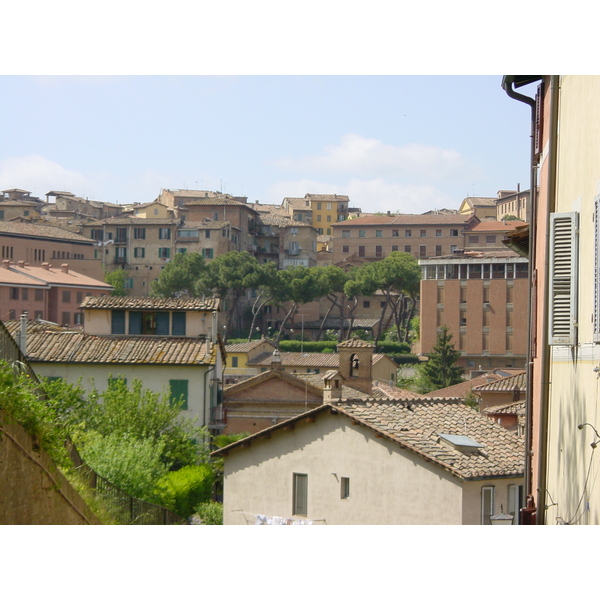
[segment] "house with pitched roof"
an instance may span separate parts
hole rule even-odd
[[[256,375],[260,373],[260,368],[256,367],[249,367],[248,362],[262,355],[271,354],[276,348],[275,344],[263,337],[263,338],[256,340],[234,344],[227,344],[225,348],[227,355],[227,359],[224,374],[226,383],[235,383],[240,380],[246,378]]]
[[[224,458],[224,524],[244,524],[285,519],[300,520],[304,523],[336,525],[373,524],[417,525],[434,524],[490,524],[490,517],[500,511],[515,514],[523,473],[524,444],[521,439],[462,403],[461,399],[407,399],[401,400],[341,399],[331,401],[270,427],[214,452],[212,456]]]

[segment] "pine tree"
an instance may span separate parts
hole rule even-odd
[[[454,385],[463,381],[463,369],[456,364],[460,354],[451,342],[453,337],[448,331],[448,326],[443,326],[438,336],[437,341],[430,355],[428,361],[420,366],[417,382],[418,392],[425,393]]]

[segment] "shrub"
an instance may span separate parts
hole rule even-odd
[[[281,351],[292,352],[298,352],[302,351],[307,352],[321,352],[327,348],[331,349],[335,352],[337,347],[338,341],[311,341],[303,342],[295,340],[280,340],[279,345]]]
[[[160,479],[155,489],[155,501],[159,504],[168,508],[185,519],[193,514],[197,506],[202,503],[207,502],[211,499],[212,487],[215,477],[213,471],[207,464],[186,466],[176,471],[170,472]]]
[[[223,507],[222,503],[211,501],[201,503],[197,506],[195,512],[200,518],[204,525],[223,525]]]

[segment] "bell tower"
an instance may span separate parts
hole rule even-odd
[[[344,384],[369,394],[372,392],[372,365],[374,349],[374,345],[368,342],[355,338],[353,338],[337,345],[339,357],[339,371],[345,381]]]

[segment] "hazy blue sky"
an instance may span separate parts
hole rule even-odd
[[[120,203],[152,201],[163,188],[210,189],[248,196],[249,201],[280,203],[284,196],[303,196],[306,192],[348,194],[352,204],[368,211],[422,212],[432,208],[455,208],[468,195],[494,196],[499,189],[529,188],[529,108],[509,98],[501,88],[501,76],[349,76],[0,76],[2,148],[0,152],[0,189],[24,188],[41,197],[51,189],[69,191],[92,199]]]

